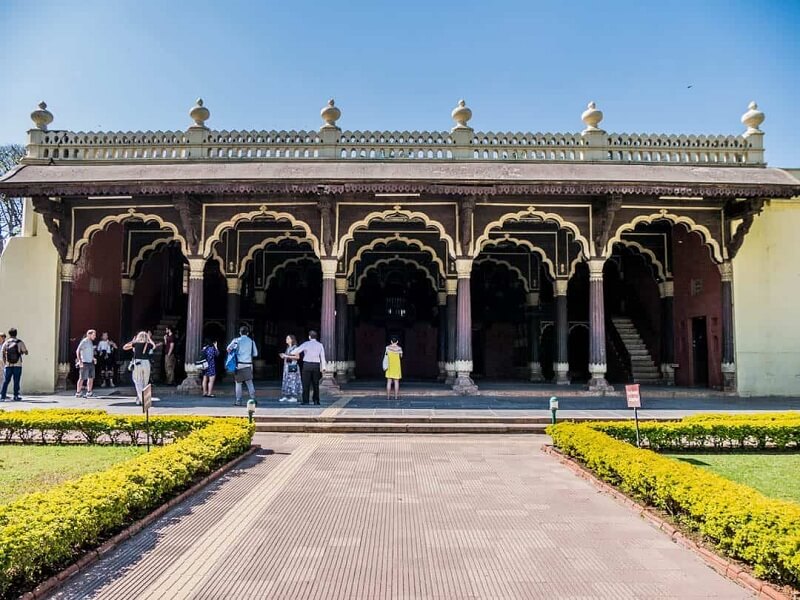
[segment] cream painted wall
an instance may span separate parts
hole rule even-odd
[[[736,354],[738,389],[740,395],[789,395],[800,396],[800,242],[797,237],[800,230],[800,198],[790,200],[773,200],[756,219],[733,263],[734,269],[734,307]]]
[[[23,359],[22,394],[37,392],[50,392],[54,390],[57,372],[57,330],[59,298],[59,258],[40,215],[34,215],[35,219],[29,218],[23,228],[23,236],[10,239],[0,258],[0,330],[7,332],[10,327],[16,327],[20,338],[25,342],[30,354]]]

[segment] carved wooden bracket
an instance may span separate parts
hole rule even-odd
[[[747,200],[728,204],[725,209],[726,218],[730,220],[738,219],[742,219],[741,222],[726,242],[726,247],[729,259],[734,259],[742,245],[747,234],[748,234],[756,216],[762,212],[765,201],[764,199],[750,199]]]
[[[51,200],[47,197],[41,196],[34,196],[32,199],[34,209],[43,216],[43,220],[52,238],[52,240],[62,262],[66,261],[70,245],[71,225],[71,212],[63,200]]]
[[[182,232],[186,240],[190,254],[199,254],[200,250],[200,230],[202,223],[202,203],[198,198],[185,194],[181,194],[173,196],[175,206],[179,213]]]
[[[320,190],[321,194],[317,203],[317,208],[320,214],[321,224],[321,241],[325,255],[330,255],[333,251],[333,236],[332,209],[333,205],[331,195],[327,193],[327,189]]]
[[[593,227],[592,232],[596,253],[602,253],[611,235],[612,227],[616,213],[621,208],[622,202],[622,196],[618,194],[602,197],[592,204],[592,215]]]
[[[471,249],[473,222],[473,217],[476,201],[474,196],[467,196],[461,200],[460,221],[460,240],[462,255],[466,256],[471,255]]]

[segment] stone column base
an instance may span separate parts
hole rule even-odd
[[[346,381],[350,381],[355,379],[355,361],[347,361],[347,366]]]
[[[675,386],[675,365],[667,363],[662,363],[660,366],[661,375],[663,384],[669,386]]]
[[[542,374],[541,365],[539,362],[529,362],[529,381],[535,383],[540,383],[544,382],[544,378]]]
[[[179,394],[192,395],[202,393],[202,387],[201,382],[202,370],[194,364],[186,364],[185,367],[186,373],[186,377],[183,382],[177,386],[176,392]]]
[[[478,387],[470,377],[473,365],[471,361],[456,361],[455,365],[456,371],[456,376],[452,386],[454,391],[462,395],[476,395],[478,392]]]
[[[445,367],[445,363],[441,361],[440,361],[436,364],[438,365],[439,373],[437,377],[437,382],[442,382],[446,381],[447,375],[446,369]]]
[[[339,387],[338,383],[334,376],[333,364],[329,364],[327,369],[323,371],[322,376],[320,382],[320,390],[322,391],[329,392],[338,391]]]
[[[67,388],[69,372],[70,372],[70,363],[59,363],[57,367],[57,374],[56,389],[61,390],[66,390]]]
[[[454,362],[445,362],[445,379],[444,381],[445,385],[451,386],[455,383],[456,377],[456,370]]]
[[[555,383],[558,385],[569,385],[570,381],[568,373],[569,371],[569,363],[555,363]]]
[[[735,363],[722,363],[721,367],[723,383],[723,391],[728,392],[734,392],[737,390],[736,369]]]
[[[609,384],[605,377],[607,370],[607,364],[589,364],[589,370],[591,374],[591,378],[588,384],[588,390],[591,391],[603,393],[613,391],[614,388]]]
[[[347,375],[348,363],[345,361],[335,361],[332,366],[333,371],[334,369],[336,381],[343,383],[347,381]]]

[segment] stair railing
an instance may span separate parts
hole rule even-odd
[[[608,346],[614,354],[618,363],[624,371],[625,378],[627,382],[632,382],[633,378],[632,363],[630,354],[627,349],[621,336],[615,325],[611,319],[607,317],[606,322],[606,327]]]

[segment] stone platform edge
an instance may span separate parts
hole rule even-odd
[[[78,560],[38,585],[35,589],[20,596],[19,600],[37,600],[43,598],[64,584],[71,578],[88,567],[151,524],[171,509],[219,478],[261,449],[260,445],[252,444],[246,452],[226,463],[177,496],[167,501],[96,548],[88,551]]]
[[[600,479],[590,470],[575,460],[562,453],[552,445],[546,444],[541,446],[543,452],[554,457],[578,476],[590,482],[601,491],[611,496],[617,501],[633,511],[670,537],[675,542],[693,551],[701,557],[706,564],[725,577],[757,594],[757,598],[765,598],[773,600],[791,600],[800,597],[796,592],[789,593],[769,582],[757,578],[743,566],[719,555],[710,549],[686,536],[677,528],[654,511],[637,502],[610,484]]]

